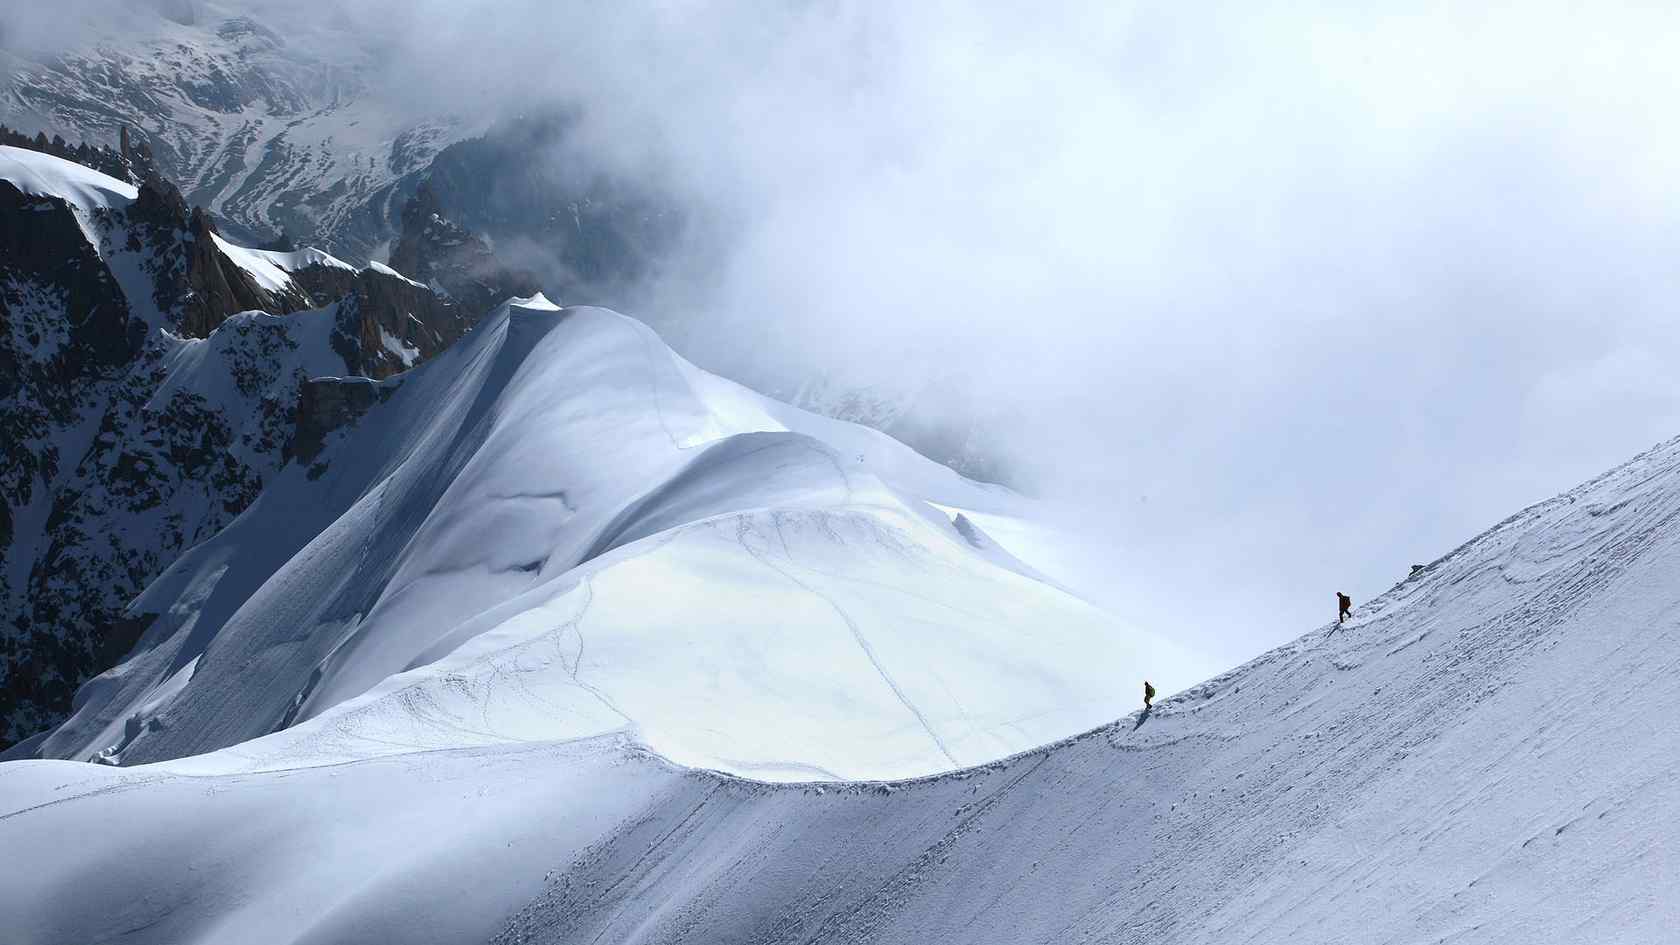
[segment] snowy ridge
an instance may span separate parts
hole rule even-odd
[[[421,283],[408,277],[387,265],[376,261],[371,261],[366,269],[382,274],[402,279],[412,285],[421,288],[430,288]],[[296,266],[289,266],[285,268],[299,268]]]
[[[28,866],[3,867],[2,895],[23,942],[91,939],[124,928],[138,941],[337,941],[368,935],[420,942],[1034,942],[1661,941],[1680,921],[1662,829],[1680,810],[1680,737],[1667,721],[1680,697],[1680,629],[1672,575],[1680,559],[1680,444],[1672,441],[1564,496],[1521,512],[1362,607],[1347,627],[1328,626],[1137,716],[973,769],[889,784],[769,784],[669,765],[625,735],[394,754],[338,766],[221,772],[209,759],[121,771],[38,761],[0,767],[0,830],[32,852]],[[332,711],[294,733],[326,734]],[[54,840],[71,833],[100,839],[68,846]],[[370,692],[362,711],[393,701]]]
[[[400,279],[416,287],[426,287],[383,264],[374,261],[362,268],[345,262],[320,249],[313,247],[287,252],[258,250],[236,245],[217,235],[215,240],[218,247],[230,261],[252,275],[265,290],[278,293],[301,291],[291,275],[295,272],[313,267],[320,267],[354,273],[370,271]],[[414,354],[405,359],[405,364],[412,365]],[[392,351],[400,356],[401,351]],[[401,340],[393,339],[399,345]]]
[[[10,182],[24,193],[36,196],[52,196],[64,199],[84,211],[115,206],[125,206],[137,198],[137,187],[71,161],[33,151],[9,146],[0,146],[0,178]]]
[[[11,183],[26,195],[63,199],[74,210],[92,247],[98,251],[103,243],[121,243],[100,232],[91,220],[97,211],[126,209],[138,198],[138,187],[71,161],[32,150],[0,145],[0,179]],[[362,270],[312,246],[293,252],[263,251],[240,246],[216,234],[212,236],[216,245],[227,258],[255,278],[259,286],[272,293],[284,293],[296,289],[289,272],[316,265],[356,272]],[[377,271],[401,277],[387,266],[376,266]]]
[[[266,255],[234,245],[217,235],[214,239],[218,248],[236,265],[252,275],[260,286],[270,292],[284,292],[294,287],[287,272]]]
[[[561,309],[539,296],[507,304],[454,349],[372,394],[368,410],[309,463],[283,468],[244,516],[174,564],[129,610],[150,626],[130,662],[87,688],[75,718],[38,745],[42,755],[142,762],[228,749],[177,763],[184,770],[253,770],[476,744],[582,738],[624,729],[657,751],[691,764],[774,778],[910,776],[985,761],[1111,718],[1125,704],[1112,679],[1128,665],[1170,669],[1183,655],[1145,632],[1126,629],[1035,574],[936,506],[1020,513],[1021,499],[960,478],[874,431],[797,412],[691,367],[641,324],[601,309]],[[150,694],[195,659],[193,677],[161,707]]]

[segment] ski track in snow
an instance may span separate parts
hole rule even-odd
[[[888,671],[858,625],[837,602],[771,561],[752,547],[747,539],[751,531],[749,521],[742,519],[738,523],[737,540],[742,548],[762,564],[788,581],[826,603],[845,625],[881,679],[903,705],[915,718],[944,757],[956,768],[963,764],[953,755],[949,747],[929,723],[926,716],[910,699]]]

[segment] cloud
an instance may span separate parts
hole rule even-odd
[[[365,0],[343,3],[238,2],[315,50],[338,44],[367,59],[372,93],[415,115],[580,107],[584,121],[563,159],[655,179],[720,221],[696,267],[644,303],[683,350],[701,362],[753,380],[826,375],[860,387],[941,381],[916,409],[978,430],[1039,493],[1075,506],[1090,543],[1111,554],[1104,602],[1232,661],[1332,617],[1333,590],[1364,599],[1479,529],[1672,433],[1680,401],[1651,371],[1680,355],[1675,259],[1680,258],[1677,14],[1667,9],[1568,4],[956,3],[747,2],[550,3],[533,0]]]

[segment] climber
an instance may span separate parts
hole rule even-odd
[[[1152,707],[1152,700],[1155,694],[1155,689],[1149,681],[1144,680],[1144,701],[1145,711],[1148,712]]]
[[[1340,624],[1351,615],[1351,598],[1342,592],[1337,592],[1337,596],[1339,609],[1338,624]]]

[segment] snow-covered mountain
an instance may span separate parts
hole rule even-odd
[[[215,534],[255,498],[266,479],[288,459],[295,437],[332,420],[333,402],[306,395],[305,380],[324,375],[388,376],[436,353],[467,330],[472,321],[459,307],[390,270],[356,270],[321,252],[265,253],[231,244],[153,170],[136,186],[49,155],[0,146],[0,424],[6,442],[0,473],[0,744],[9,744],[61,719],[78,684],[121,658],[141,629],[120,617],[126,604],[184,549]]]
[[[968,516],[1017,513],[1020,499],[967,481],[877,433],[785,408],[685,364],[639,323],[597,308],[560,309],[540,297],[509,303],[438,359],[389,382],[319,382],[361,391],[352,420],[274,476],[251,506],[225,530],[186,553],[130,606],[124,618],[147,627],[131,660],[83,689],[74,718],[28,750],[45,756],[138,763],[227,748],[240,766],[336,761],[413,748],[579,739],[624,730],[665,754],[695,765],[778,779],[912,776],[990,760],[1111,717],[1132,698],[1114,673],[1179,661],[1170,644],[1119,626],[999,548]]]
[[[478,726],[485,741],[590,737],[629,726],[674,758],[769,777],[913,775],[988,760],[1110,717],[1128,698],[1112,683],[1116,667],[1149,664],[1169,679],[1185,660],[1165,642],[1120,627],[1001,548],[976,521],[1007,519],[1028,507],[1008,491],[974,484],[878,433],[790,409],[691,367],[641,325],[599,309],[559,309],[538,296],[509,305],[426,366],[382,382],[465,332],[438,295],[379,265],[358,271],[320,251],[264,252],[231,244],[154,173],[138,188],[44,153],[0,149],[0,186],[17,194],[8,231],[33,248],[5,273],[12,357],[32,366],[7,415],[55,402],[18,435],[16,530],[5,549],[10,575],[7,681],[16,738],[84,671],[134,645],[132,658],[79,691],[71,720],[13,753],[131,763],[233,746],[335,710],[409,669],[431,671],[441,700],[467,675],[521,675],[516,698]],[[77,387],[64,385],[63,350],[40,332],[78,323],[125,342]],[[540,662],[528,678],[503,664],[508,654],[554,643],[571,657]],[[389,717],[410,742],[456,738],[460,726]],[[588,661],[578,654],[585,611],[623,637],[593,633]],[[320,752],[355,755],[392,735],[368,732]],[[102,289],[98,304],[69,303],[89,285]],[[750,718],[780,718],[777,729],[756,734]],[[308,309],[328,288],[339,301]]]
[[[119,4],[126,14],[79,46],[47,55],[0,51],[0,124],[114,146],[125,128],[151,145],[160,169],[235,240],[257,246],[284,232],[357,263],[378,258],[430,285],[452,287],[475,316],[508,297],[479,291],[479,282],[526,292],[539,284],[568,301],[619,306],[647,300],[673,267],[686,279],[725,265],[725,254],[723,233],[685,240],[690,214],[699,212],[650,185],[595,168],[569,139],[576,118],[561,105],[534,106],[530,114],[467,117],[392,107],[370,83],[377,72],[377,37],[360,38],[303,17],[263,20],[238,3],[132,1]],[[689,341],[740,381],[817,413],[871,425],[974,477],[1003,482],[1011,476],[985,417],[962,416],[944,399],[931,408],[925,384],[871,389],[831,377],[818,379],[726,356],[712,325],[687,323],[687,312],[649,311],[662,331]],[[498,276],[486,280],[470,252],[457,250],[444,266],[455,278],[432,279],[428,259],[398,238],[436,212],[453,246],[496,251]]]
[[[1031,501],[961,477],[878,432],[787,406],[693,367],[633,318],[530,294],[484,317],[448,296],[497,293],[485,246],[421,201],[408,235],[424,281],[315,250],[262,251],[232,241],[160,175],[144,148],[118,155],[137,183],[30,150],[0,148],[0,606],[0,686],[12,738],[69,714],[0,756],[0,907],[7,942],[1161,942],[1662,941],[1680,922],[1670,824],[1680,812],[1680,737],[1672,729],[1680,660],[1680,439],[1498,525],[1332,625],[1198,686],[1194,661],[1156,633],[1119,624],[1058,583]],[[1179,694],[1129,716],[1144,676]],[[890,398],[859,401],[878,424],[898,421]],[[808,400],[840,403],[845,393],[811,384]]]
[[[1079,638],[1080,608],[973,530],[911,497],[981,503],[1002,497],[944,474],[872,434],[777,407],[683,365],[634,322],[597,310],[561,310],[536,299],[514,304],[437,362],[384,385],[356,429],[326,446],[321,535],[294,552],[309,522],[276,538],[274,499],[309,487],[296,472],[147,591],[143,606],[164,612],[128,664],[91,686],[81,717],[37,748],[70,755],[114,737],[124,762],[221,750],[122,769],[38,760],[0,766],[0,893],[16,941],[301,942],[1159,942],[1662,941],[1680,922],[1670,824],[1680,810],[1677,554],[1680,543],[1680,441],[1670,442],[1563,496],[1519,513],[1330,626],[1138,714],[1002,759],[1008,745],[1075,722],[1091,663],[1128,682],[1154,657],[1144,636]],[[1047,670],[1047,646],[1114,648]],[[1091,698],[1088,712],[1115,711],[1129,696]],[[912,781],[833,782],[922,770]],[[419,402],[447,404],[447,416],[415,416]]]
[[[621,302],[670,255],[683,220],[668,198],[634,182],[592,170],[567,143],[574,119],[562,109],[496,117],[492,111],[468,117],[391,103],[389,89],[379,87],[381,36],[361,36],[328,18],[301,16],[258,20],[243,3],[117,1],[104,28],[89,27],[78,45],[45,53],[0,47],[0,122],[32,136],[39,131],[115,146],[125,131],[149,143],[160,170],[179,185],[189,203],[204,207],[231,237],[256,246],[284,232],[356,262],[384,258],[404,229],[404,213],[422,183],[432,183],[426,214],[436,211],[496,243],[503,255],[541,276],[552,289],[592,302]]]
[[[242,239],[267,239],[280,230],[310,237],[354,258],[366,258],[395,230],[403,204],[436,155],[448,144],[482,132],[486,122],[440,115],[417,121],[398,115],[369,93],[367,80],[376,52],[336,33],[332,24],[299,18],[278,27],[214,2],[113,4],[108,29],[90,34],[84,46],[45,54],[0,50],[0,122],[29,131],[47,129],[96,142],[115,143],[122,127],[134,128],[151,144],[162,170],[178,183],[191,204],[204,206]]]

